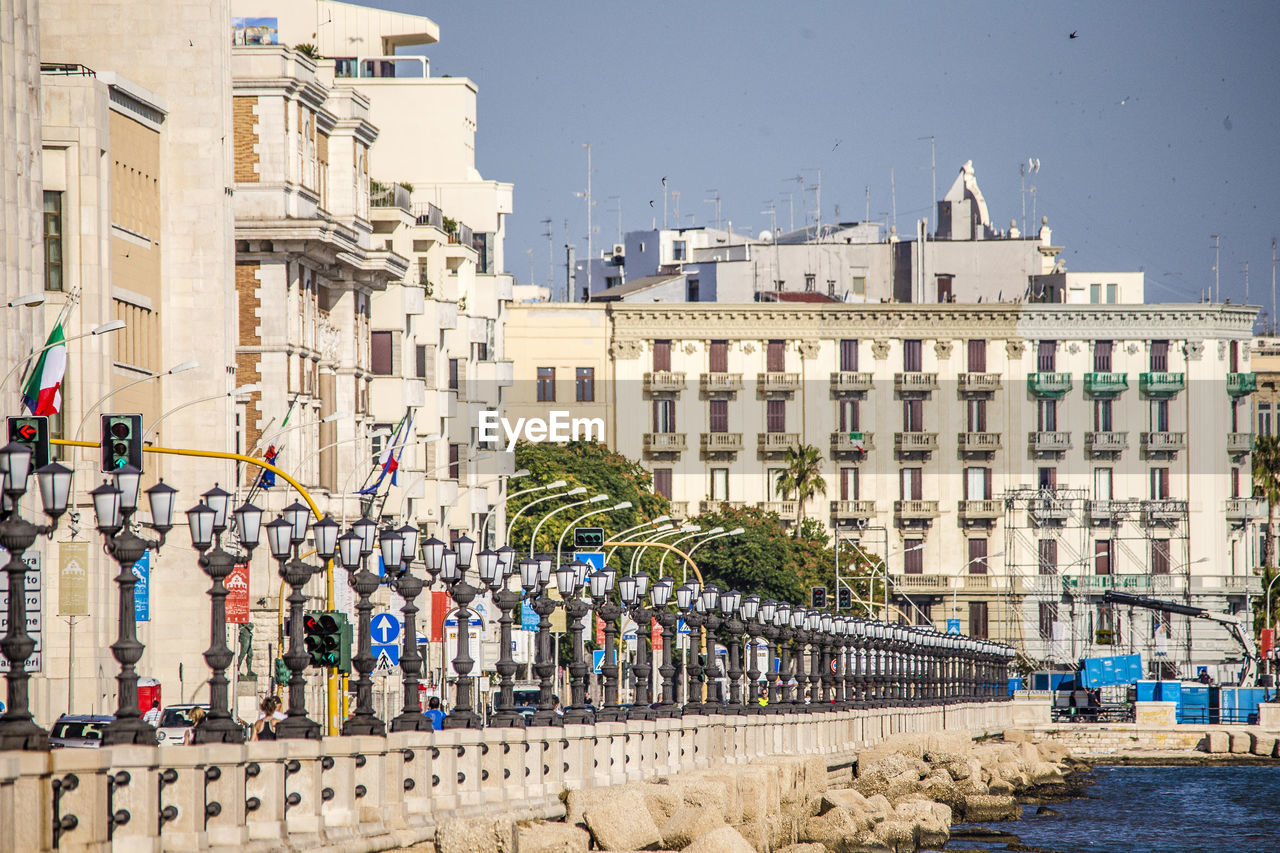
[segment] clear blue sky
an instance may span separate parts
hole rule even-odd
[[[1022,215],[1019,164],[1038,157],[1035,209],[1047,217],[1071,271],[1145,269],[1149,300],[1194,300],[1213,283],[1211,234],[1221,234],[1221,289],[1234,303],[1244,300],[1244,261],[1250,262],[1251,302],[1270,309],[1272,241],[1280,232],[1280,2],[1077,3],[1007,2],[957,3],[752,2],[421,2],[417,0],[360,0],[367,4],[428,15],[441,26],[441,42],[428,48],[433,73],[470,77],[479,86],[477,164],[484,176],[515,184],[515,212],[508,224],[507,269],[527,283],[532,249],[534,283],[546,283],[549,251],[540,220],[552,218],[558,281],[562,279],[565,236],[585,251],[585,141],[593,146],[596,247],[616,241],[616,196],[620,196],[624,231],[645,227],[662,214],[662,177],[679,193],[682,223],[714,223],[711,188],[721,195],[723,218],[754,232],[768,227],[767,203],[777,204],[779,226],[790,225],[787,193],[795,193],[797,227],[804,215],[795,175],[812,185],[821,169],[823,220],[862,220],[869,186],[871,217],[884,220],[891,208],[890,167],[894,168],[898,230],[911,234],[914,218],[932,214],[929,135],[936,137],[938,194],[944,193],[964,161],[972,160],[994,220],[1002,227]]]

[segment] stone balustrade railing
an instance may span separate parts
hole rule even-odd
[[[123,851],[146,850],[378,850],[410,845],[432,838],[437,825],[446,818],[498,813],[530,818],[553,818],[564,814],[560,794],[567,789],[609,786],[718,765],[743,764],[767,755],[825,755],[832,766],[850,761],[861,750],[897,733],[968,730],[977,735],[1021,724],[1019,703],[994,701],[835,711],[676,718],[549,727],[393,733],[385,737],[364,736],[161,748],[134,746],[0,753],[0,850]]]

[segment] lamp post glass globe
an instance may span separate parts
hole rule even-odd
[[[213,509],[202,503],[190,509],[186,512],[191,541],[195,548],[202,551],[207,549],[212,544],[214,520],[216,514]],[[102,487],[94,490],[95,510],[98,503],[97,494]],[[101,514],[99,513],[100,523],[101,527]]]
[[[292,525],[282,517],[278,517],[266,525],[267,536],[269,549],[276,560],[284,560],[289,557],[292,547]]]
[[[237,537],[242,547],[251,550],[259,545],[263,511],[252,504],[247,502],[236,509],[234,513]]]
[[[340,561],[345,569],[349,571],[354,571],[360,563],[363,540],[361,536],[353,530],[349,530],[338,538],[338,552]]]
[[[398,569],[402,561],[404,545],[404,540],[397,531],[388,528],[380,532],[379,539],[379,548],[384,565],[387,570]]]
[[[423,542],[421,546],[423,561],[428,571],[433,578],[443,569],[443,554],[446,546],[444,542],[433,536]]]
[[[339,524],[327,515],[323,519],[312,526],[315,547],[317,554],[322,560],[327,561],[333,557],[337,547]]]
[[[121,491],[121,509],[123,513],[130,514],[136,509],[140,486],[142,472],[134,466],[127,464],[112,471],[116,486]]]
[[[36,474],[41,496],[42,505],[46,514],[56,518],[64,513],[67,507],[72,479],[71,470],[57,462],[53,462],[37,470]],[[163,485],[162,481],[156,486]]]
[[[361,556],[368,556],[374,549],[374,542],[377,532],[377,524],[366,517],[363,517],[352,525],[353,532],[360,538],[360,548]]]
[[[452,584],[457,583],[463,577],[463,567],[460,567],[458,555],[454,550],[446,548],[442,556],[441,578],[445,583]]]
[[[213,521],[213,531],[218,534],[226,528],[229,503],[232,495],[215,484],[213,488],[207,491],[202,495],[203,501],[214,512]]]
[[[462,566],[464,571],[471,566],[476,542],[465,534],[456,540],[454,547],[457,553],[457,558],[458,564]]]

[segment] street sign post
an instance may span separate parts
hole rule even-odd
[[[960,619],[947,619],[946,632],[948,634],[955,634],[957,635],[961,633],[960,624]]]
[[[398,643],[401,633],[402,626],[399,619],[391,613],[383,611],[374,615],[370,622],[371,646],[371,652],[378,660],[380,665],[386,660],[388,670],[393,666],[398,666],[399,662],[400,650]]]

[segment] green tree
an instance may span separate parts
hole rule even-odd
[[[607,503],[585,505],[559,513],[546,522],[539,531],[537,548],[553,552],[560,537],[572,520],[588,511],[626,501],[631,501],[631,508],[591,517],[584,524],[603,528],[609,536],[666,513],[669,509],[668,500],[652,492],[651,475],[637,463],[597,442],[576,441],[565,444],[519,442],[515,449],[515,467],[529,470],[529,476],[511,482],[509,489],[514,492],[564,479],[570,487],[582,486],[588,491],[576,497],[548,500],[532,508],[517,520],[508,544],[519,550],[528,550],[537,521],[557,507],[598,494],[607,494],[611,500]],[[529,502],[547,495],[546,491],[536,491],[512,499],[507,505],[508,520]],[[500,531],[500,541],[506,531]]]
[[[1255,496],[1265,498],[1268,510],[1268,523],[1264,541],[1263,565],[1273,567],[1277,565],[1276,552],[1276,510],[1280,503],[1280,437],[1269,435],[1261,435],[1257,437],[1252,459],[1253,492]]]
[[[776,487],[784,499],[790,499],[794,493],[797,502],[795,536],[799,538],[804,517],[804,507],[806,502],[818,494],[825,493],[826,483],[821,473],[822,454],[817,447],[809,444],[805,444],[795,447],[789,447],[786,452],[786,466],[777,478]]]
[[[709,540],[693,555],[705,583],[715,585],[722,589],[733,589],[795,604],[806,601],[807,590],[798,570],[793,540],[785,532],[782,520],[777,514],[753,508],[734,508],[725,506],[719,511],[701,515],[690,521],[707,530],[720,526],[727,530],[743,527],[743,534]]]

